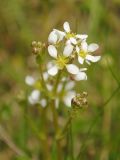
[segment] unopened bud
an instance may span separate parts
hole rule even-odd
[[[87,105],[88,105],[87,98],[86,98],[88,94],[86,93],[88,92],[84,92],[80,94],[78,94],[73,98],[71,102],[72,106],[74,109],[78,109],[83,107]]]
[[[32,41],[31,45],[32,47],[36,47],[37,46],[37,42],[36,41]]]

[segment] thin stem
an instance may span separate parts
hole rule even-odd
[[[101,110],[100,110],[97,115],[93,121],[93,122],[90,126],[87,132],[87,135],[86,140],[88,138],[90,134],[89,134],[96,124],[98,119],[99,119],[102,113]],[[118,86],[114,92],[113,90],[113,92],[109,98],[104,102],[102,106],[105,107],[113,98],[118,92],[120,90],[120,86]],[[85,150],[86,146],[85,147],[86,141],[84,141],[84,143],[82,145],[80,152],[78,154],[77,158],[75,159],[80,160],[81,156],[81,153]]]
[[[53,100],[52,99],[51,108],[53,115],[53,120],[55,131],[55,136],[56,134],[57,136],[59,127],[58,122],[58,117],[55,106],[55,101]],[[57,152],[57,158],[58,156],[57,160],[62,160],[61,149],[60,141],[55,137],[56,138]]]
[[[46,137],[44,141],[43,139],[43,145],[44,151],[43,149],[44,159],[46,160],[50,160],[51,158],[50,157],[49,146],[49,142],[47,138]],[[46,136],[47,137],[48,137],[47,124],[47,115],[46,117],[47,112],[47,108],[45,108],[42,113],[43,127],[43,131]]]
[[[64,136],[68,131],[68,129],[70,125],[72,120],[72,116],[70,116],[65,125],[62,131],[58,137],[58,139],[62,139]]]
[[[72,121],[70,121],[70,128],[69,126],[70,134],[70,154],[71,160],[74,160],[74,149],[73,140],[72,127]]]
[[[42,65],[39,65],[39,69],[41,78],[41,83],[42,81],[43,89],[44,87],[47,92],[47,89],[46,84],[43,77]]]
[[[53,91],[53,92],[56,96],[56,91],[60,80],[61,74],[62,72],[60,70],[57,76],[55,85]]]
[[[0,124],[0,136],[3,141],[8,145],[10,149],[18,155],[21,156],[27,156],[25,152],[16,146],[16,145],[8,134],[2,126]]]

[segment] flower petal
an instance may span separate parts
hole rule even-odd
[[[65,33],[59,30],[55,29],[54,30],[58,38],[58,42],[62,41],[65,35]]]
[[[50,45],[49,44],[48,49],[49,55],[53,57],[53,58],[57,58],[57,49],[54,47],[56,46]]]
[[[53,87],[51,84],[46,84],[47,89],[50,91],[52,91]]]
[[[75,85],[75,82],[74,81],[70,81],[66,84],[65,89],[66,90],[68,90],[66,91],[73,89]]]
[[[92,52],[96,51],[99,47],[99,45],[94,43],[93,43],[89,45],[88,46],[88,52]]]
[[[71,107],[71,102],[72,98],[74,98],[76,94],[75,91],[69,91],[65,96],[63,99],[64,102],[66,106]]]
[[[88,69],[86,68],[80,68],[81,73],[82,71],[86,71]]]
[[[78,34],[77,33],[76,38],[78,38],[82,40],[86,39],[88,36],[89,35],[83,34]]]
[[[70,44],[69,44],[65,46],[63,53],[64,56],[66,57],[70,56],[72,52],[74,47]]]
[[[76,65],[72,64],[67,64],[66,67],[68,72],[72,74],[77,74],[79,71],[79,69]]]
[[[77,40],[75,38],[71,37],[70,40],[72,44],[76,45],[77,44]]]
[[[25,82],[26,84],[31,86],[34,85],[35,81],[34,77],[28,75],[28,76],[25,77]]]
[[[29,103],[33,105],[37,103],[39,103],[40,93],[40,91],[38,90],[33,90],[31,94],[28,98]]]
[[[47,104],[47,100],[46,99],[42,99],[40,102],[41,106],[44,108]]]
[[[48,70],[48,74],[52,76],[54,76],[58,73],[58,69],[56,65],[54,66],[49,69]]]
[[[101,56],[93,56],[88,54],[86,57],[86,60],[88,60],[92,62],[96,62],[100,60],[101,58]]]
[[[78,56],[78,62],[81,64],[85,63],[84,62],[84,58],[83,58],[80,56]]]
[[[64,30],[68,33],[69,31],[70,33],[70,27],[68,22],[65,22],[63,25]]]
[[[48,41],[48,42],[52,44],[56,44],[57,40],[57,33],[56,35],[55,31],[53,31],[49,34]]]
[[[85,80],[87,80],[87,76],[85,72],[80,72],[76,75],[74,76],[76,77],[74,77],[76,81]]]
[[[88,48],[88,45],[86,41],[83,41],[81,44],[81,49],[85,52],[87,52]]]
[[[34,100],[38,100],[40,95],[40,91],[36,89],[37,90],[33,90],[31,94],[31,95]]]

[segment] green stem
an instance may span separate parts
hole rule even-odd
[[[70,133],[70,154],[71,160],[74,160],[74,149],[73,140],[72,127],[72,121],[70,121],[70,129],[69,127]]]
[[[51,108],[53,115],[53,121],[55,130],[55,134],[57,149],[57,158],[58,156],[57,160],[62,160],[61,149],[60,141],[57,139],[56,135],[57,135],[59,130],[58,117],[55,106],[55,101],[53,100],[52,99]]]
[[[57,88],[60,80],[61,74],[62,72],[60,70],[57,76],[55,85],[53,90],[53,94],[56,95]]]
[[[41,82],[44,89],[45,87],[46,92],[47,90],[46,84],[43,77],[42,65],[39,65],[40,74],[41,78]]]
[[[46,137],[43,141],[43,150],[44,148],[43,152],[44,160],[50,160],[51,158],[50,157],[49,146],[49,142],[47,138]],[[42,113],[43,127],[43,131],[46,136],[47,137],[48,137],[47,124],[47,115],[46,117],[47,112],[47,108],[45,108]]]

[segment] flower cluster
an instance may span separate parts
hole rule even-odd
[[[84,34],[78,34],[72,33],[68,22],[65,22],[63,25],[64,31],[62,31],[55,29],[49,34],[48,41],[49,45],[48,46],[48,52],[50,56],[54,58],[50,68],[48,68],[48,72],[51,76],[55,76],[58,72],[59,70],[63,70],[65,68],[70,74],[75,75],[75,80],[77,76],[77,80],[86,80],[86,73],[83,71],[88,70],[85,68],[81,68],[81,69],[76,65],[72,63],[76,60],[76,56],[78,61],[82,66],[84,62],[90,64],[90,62],[96,62],[100,60],[101,56],[95,56],[91,53],[97,50],[99,46],[97,44],[93,43],[89,45],[88,46],[87,41],[88,35]]]
[[[64,77],[60,82],[57,87],[55,103],[56,105],[56,107],[57,109],[61,101],[67,106],[70,107],[71,105],[71,101],[74,96],[75,98],[76,93],[74,89],[75,85],[75,82],[70,80],[69,79]],[[36,78],[33,76],[28,75],[28,76],[25,77],[25,82],[27,85],[32,87],[32,90],[28,97],[28,102],[32,105],[34,105],[38,104],[42,106],[40,107],[46,107],[47,103],[47,101],[44,97],[44,95],[42,91],[40,86],[40,82],[38,78]],[[49,82],[49,78],[50,78],[47,72],[44,72],[43,75],[43,77],[46,83],[47,90],[50,92],[52,92],[54,85],[54,84]],[[38,84],[39,82],[39,86]]]
[[[77,106],[84,105],[86,101],[83,100],[87,100],[81,96],[77,96],[77,98],[74,98],[77,94],[75,90],[75,81],[87,80],[86,67],[80,67],[85,63],[90,64],[90,62],[96,62],[100,60],[101,56],[95,56],[94,57],[93,52],[97,50],[99,46],[97,44],[93,43],[88,45],[87,42],[88,35],[84,34],[77,34],[72,32],[71,30],[68,21],[63,24],[64,31],[62,31],[55,29],[54,28],[48,37],[48,43],[44,43],[33,41],[32,44],[32,50],[34,54],[36,57],[36,62],[38,63],[40,72],[40,77],[35,78],[31,76],[26,76],[25,81],[27,85],[32,86],[32,90],[28,97],[28,100],[31,105],[39,104],[43,107],[46,107],[51,99],[54,99],[55,104],[56,108],[62,103],[67,106],[70,107],[71,105],[71,101],[75,103]],[[46,57],[48,59],[45,54],[47,49],[47,55],[49,54],[53,59],[53,60],[47,63],[47,66],[46,63]],[[56,76],[58,73],[58,77]],[[62,72],[62,77],[61,75]]]

